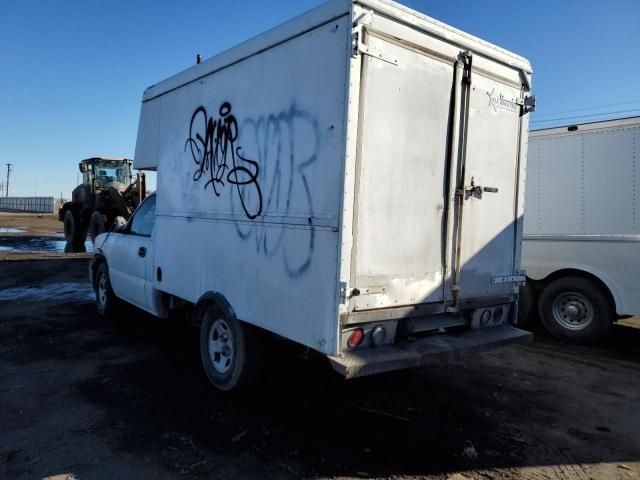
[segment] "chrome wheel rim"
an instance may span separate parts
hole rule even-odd
[[[101,274],[98,280],[97,293],[97,298],[100,305],[102,306],[106,305],[107,297],[107,283],[106,274]]]
[[[231,369],[233,362],[235,350],[235,340],[232,332],[227,322],[223,319],[218,319],[210,326],[208,337],[208,352],[212,365],[216,372],[222,374],[226,373]]]
[[[594,316],[594,311],[593,306],[589,299],[580,293],[572,292],[566,292],[557,296],[552,305],[552,309],[554,320],[564,328],[571,330],[581,330],[587,327],[592,323]]]

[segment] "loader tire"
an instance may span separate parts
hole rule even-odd
[[[597,283],[589,278],[579,277],[564,277],[553,281],[544,287],[540,295],[538,305],[541,321],[546,330],[558,339],[571,343],[590,344],[597,342],[607,334],[615,318],[615,311],[607,291]]]
[[[94,211],[90,217],[89,228],[89,234],[92,241],[95,245],[95,241],[98,235],[107,231],[106,227],[107,223],[107,217],[98,211]]]
[[[67,210],[64,216],[64,234],[67,244],[71,247],[70,250],[75,251],[84,245],[86,234],[83,230],[78,217],[70,210]]]
[[[201,358],[206,375],[210,382],[219,390],[227,392],[233,390],[245,389],[253,385],[260,376],[263,347],[262,331],[229,315],[224,315],[217,306],[212,305],[207,308],[202,320],[200,334],[200,344]]]

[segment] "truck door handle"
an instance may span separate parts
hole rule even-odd
[[[138,256],[141,257],[145,257],[146,255],[147,250],[146,247],[140,247],[138,251]]]
[[[498,187],[484,187],[475,185],[475,181],[473,177],[472,177],[470,186],[457,190],[458,195],[464,195],[464,198],[467,199],[471,197],[474,197],[478,199],[482,199],[483,193],[498,193]]]

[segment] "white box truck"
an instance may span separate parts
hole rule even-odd
[[[596,341],[606,334],[613,322],[620,317],[640,314],[640,189],[640,117],[636,117],[538,130],[530,133],[528,159],[525,233],[522,263],[528,279],[522,294],[521,320],[528,321],[537,307],[542,323],[550,333],[564,340],[586,343]]]
[[[201,354],[206,373],[215,386],[226,391],[250,380],[259,361],[260,343],[267,332],[298,343],[329,357],[334,368],[348,378],[408,367],[529,338],[529,334],[514,327],[519,283],[523,281],[520,264],[528,112],[533,108],[530,65],[525,59],[394,3],[380,0],[335,0],[146,89],[143,97],[134,167],[157,170],[157,193],[145,202],[124,228],[99,238],[92,270],[100,311],[107,314],[119,298],[164,318],[172,308],[188,308],[201,324]]]

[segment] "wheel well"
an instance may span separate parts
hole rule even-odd
[[[601,288],[606,295],[613,309],[616,310],[616,302],[609,288],[600,278],[595,275],[585,271],[576,269],[561,269],[552,273],[542,280],[531,280],[531,283],[537,295],[544,287],[557,279],[569,277],[577,277],[589,279],[601,287]]]
[[[206,311],[209,307],[214,306],[219,309],[222,314],[227,317],[235,317],[235,312],[226,298],[221,294],[217,292],[208,292],[203,294],[196,303],[193,309],[193,319],[195,323],[199,324],[202,320]]]
[[[104,256],[102,255],[96,254],[94,255],[95,261],[91,263],[92,281],[95,287],[95,277],[97,269],[99,268],[102,263],[106,264],[106,260]]]

